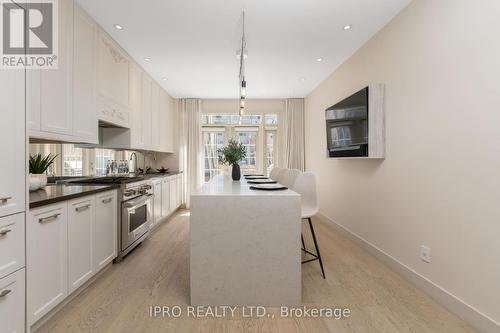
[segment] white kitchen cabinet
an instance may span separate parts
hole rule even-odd
[[[79,198],[68,201],[68,293],[71,293],[77,289],[91,277],[93,273],[93,253],[95,214],[95,196]]]
[[[161,151],[160,136],[160,92],[161,88],[159,86],[156,82],[152,82],[151,101],[152,116],[151,123],[152,146],[155,151]]]
[[[25,263],[25,216],[23,212],[18,214],[12,215],[6,217],[0,218],[0,278],[1,278],[23,267]]]
[[[145,149],[152,148],[152,80],[147,74],[143,72],[142,75],[142,130],[142,141]]]
[[[75,4],[74,15],[74,41],[73,84],[73,135],[81,139],[82,142],[98,144],[98,130],[96,90],[96,62],[97,52],[96,48],[97,36],[97,25],[87,13]]]
[[[156,179],[153,181],[154,197],[154,218],[152,224],[152,226],[158,224],[162,217],[162,179]]]
[[[98,50],[97,69],[98,91],[98,119],[119,126],[129,128],[129,104],[130,100],[129,93],[129,70],[130,60],[126,53],[100,28],[98,35]]]
[[[93,263],[94,273],[96,273],[112,261],[117,255],[117,193],[114,189],[113,191],[95,195],[95,204],[96,208],[95,213],[94,241],[93,250]]]
[[[42,69],[40,75],[40,102],[41,131],[72,136],[73,132],[73,114],[72,109],[73,103],[72,99],[73,95],[73,16],[73,0],[58,1],[58,56],[58,69]]]
[[[26,138],[25,121],[26,117],[25,108],[25,71],[21,70],[2,70],[0,77],[0,109],[2,120],[0,123],[0,149],[2,153],[0,160],[0,217],[21,212],[25,209],[26,172],[27,173],[25,153],[26,149]]]
[[[0,280],[0,318],[1,332],[16,332],[21,333],[25,332],[25,270],[21,269],[1,279]]]
[[[142,139],[142,128],[143,124],[142,113],[142,71],[140,67],[136,64],[132,62],[130,68],[130,84],[129,88],[130,106],[130,148],[135,149],[142,149],[144,145]]]
[[[169,213],[170,213],[174,212],[177,208],[177,183],[176,176],[171,176],[167,178],[169,179],[170,196],[170,209]]]
[[[34,209],[30,211],[26,226],[27,272],[27,321],[30,326],[61,302],[68,294],[68,224],[67,203],[63,202]]]
[[[176,188],[177,192],[176,197],[176,208],[179,208],[182,204],[182,174],[177,174],[176,177]]]
[[[162,177],[162,211],[161,213],[162,217],[167,217],[170,213],[170,184],[169,179],[168,177],[164,177],[163,179]]]

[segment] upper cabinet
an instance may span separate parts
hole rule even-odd
[[[34,138],[58,141],[93,143],[98,142],[97,129],[96,94],[96,41],[97,25],[84,11],[74,4],[72,0],[58,1],[58,69],[31,69],[27,71],[27,99],[26,97],[29,120],[29,136]]]
[[[99,140],[98,131],[98,122],[102,121],[115,126],[103,128],[102,143],[108,148],[144,150],[163,152],[174,152],[174,131],[175,115],[173,99],[138,65],[127,54],[91,17],[72,0],[59,1],[58,69],[28,70],[26,86],[29,134],[31,138],[55,141],[97,144]]]
[[[74,60],[73,75],[74,79],[73,86],[73,135],[81,138],[83,142],[98,143],[98,123],[96,113],[97,106],[96,99],[96,59],[97,54],[96,45],[98,32],[96,23],[79,7],[75,5],[74,18]]]
[[[59,26],[58,33],[58,69],[30,69],[27,76],[29,81],[27,85],[29,95],[27,96],[30,120],[30,136],[48,139],[70,138],[73,133],[73,115],[72,111],[73,81],[73,1],[67,0],[58,2],[58,22]]]
[[[115,125],[127,128],[129,127],[129,100],[129,72],[130,60],[126,54],[104,31],[100,30],[98,40],[98,59],[97,63],[98,81],[98,117],[99,119]]]

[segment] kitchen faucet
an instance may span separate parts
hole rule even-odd
[[[135,156],[135,163],[133,163],[133,170],[132,168],[131,172],[136,172],[137,166],[137,156],[135,152],[132,152],[130,156],[130,161],[132,161],[134,156]]]

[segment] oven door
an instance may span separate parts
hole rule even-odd
[[[122,203],[122,221],[121,236],[122,238],[121,247],[122,252],[135,243],[135,241],[148,232],[152,217],[152,195],[144,195],[132,200],[127,201]]]

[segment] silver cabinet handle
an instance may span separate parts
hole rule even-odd
[[[0,198],[0,202],[4,202],[9,200],[13,198],[10,196],[6,196],[8,197],[2,197]]]
[[[87,204],[87,205],[79,207],[77,207],[74,209],[78,212],[83,211],[89,208],[90,206],[90,204]]]
[[[43,223],[51,221],[56,219],[62,214],[58,213],[47,217],[41,218],[38,219],[39,223]]]
[[[11,229],[2,229],[4,230],[0,230],[0,235],[3,236],[12,231]]]
[[[105,204],[111,202],[112,200],[112,198],[106,198],[108,199],[103,199],[102,202],[103,203]]]
[[[4,297],[8,295],[10,293],[11,293],[12,290],[6,289],[4,290],[0,293],[0,297]]]

